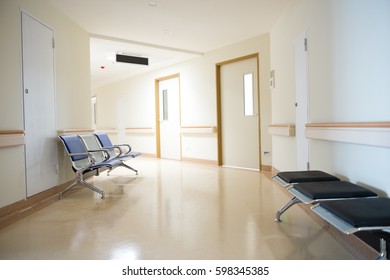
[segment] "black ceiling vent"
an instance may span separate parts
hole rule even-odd
[[[116,54],[116,61],[119,62],[135,64],[146,65],[148,65],[148,58],[142,57],[128,56],[126,55]]]

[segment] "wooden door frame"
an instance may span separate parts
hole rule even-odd
[[[155,108],[156,116],[155,114],[156,130],[156,156],[157,158],[161,158],[161,140],[160,119],[160,97],[159,93],[160,89],[159,84],[160,81],[169,80],[169,79],[178,78],[179,86],[179,121],[181,126],[181,103],[180,82],[180,73],[175,73],[177,74],[174,74],[158,78],[155,79]],[[181,146],[180,148],[180,156],[181,154]],[[180,137],[180,141],[181,143],[181,139]]]
[[[259,170],[261,170],[262,163],[261,152],[261,123],[260,118],[261,114],[260,106],[261,102],[260,101],[260,81],[259,62],[260,58],[259,57],[259,53],[255,53],[220,62],[216,64],[216,94],[217,116],[217,161],[219,166],[223,166],[222,133],[222,119],[221,96],[221,67],[225,65],[246,60],[252,58],[256,58],[257,66],[257,72],[258,104],[258,134],[259,156],[258,154],[259,162]]]

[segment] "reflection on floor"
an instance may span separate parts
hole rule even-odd
[[[267,176],[258,172],[144,157],[131,160],[131,165],[140,171],[138,177],[124,168],[116,168],[109,177],[104,173],[90,181],[106,192],[106,199],[102,200],[99,195],[88,189],[80,188],[65,194],[64,198],[13,224],[0,230],[0,259],[88,259],[92,260],[123,259],[159,259],[163,260],[178,259],[267,259],[271,260],[306,259],[355,259],[300,207],[294,207],[284,214],[282,223],[274,223],[274,213],[288,199],[287,193]]]

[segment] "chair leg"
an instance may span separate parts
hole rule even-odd
[[[280,218],[283,213],[289,209],[293,205],[301,202],[302,201],[295,197],[294,197],[286,203],[281,209],[276,212],[275,222],[281,222]]]
[[[103,191],[96,187],[91,184],[90,184],[85,181],[81,179],[80,182],[81,184],[90,189],[100,194],[102,199],[106,198],[105,197],[104,191]]]
[[[137,176],[138,174],[138,170],[135,169],[131,167],[123,162],[120,163],[122,164],[118,164],[120,165],[114,167],[114,168],[108,170],[107,175],[108,177],[110,173],[110,172],[117,167],[121,166],[131,170],[135,172]]]
[[[63,198],[63,194],[69,190],[74,187],[79,183],[79,179],[77,178],[73,183],[66,188],[66,189],[59,193],[59,199],[62,199]]]
[[[137,176],[138,174],[138,170],[135,169],[128,165],[123,162],[122,162],[120,166],[122,166],[131,170],[135,172],[136,174]]]
[[[69,190],[74,187],[79,183],[88,188],[100,194],[102,199],[106,198],[105,197],[105,195],[103,191],[96,187],[91,184],[90,184],[83,180],[83,178],[82,174],[77,174],[77,179],[63,191],[59,193],[59,199],[61,199],[63,198],[63,194]]]

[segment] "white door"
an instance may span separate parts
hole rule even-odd
[[[23,61],[24,115],[25,145],[26,179],[27,196],[31,196],[50,188],[58,184],[57,159],[57,140],[56,125],[55,102],[54,67],[53,30],[42,24],[23,12],[22,14],[22,41]]]
[[[159,85],[160,127],[160,146],[161,158],[181,160],[181,145],[180,122],[180,106],[179,83],[179,77],[159,81]]]
[[[294,47],[295,57],[295,80],[296,112],[296,137],[297,159],[297,170],[309,170],[309,142],[305,135],[305,126],[308,121],[308,79],[307,75],[308,71],[307,54],[307,41],[306,32],[304,32],[296,39]]]
[[[260,144],[259,146],[258,105],[257,58],[254,57],[243,60],[222,65],[220,69],[221,101],[221,124],[222,146],[222,164],[226,166],[254,169],[260,169],[259,154]]]

